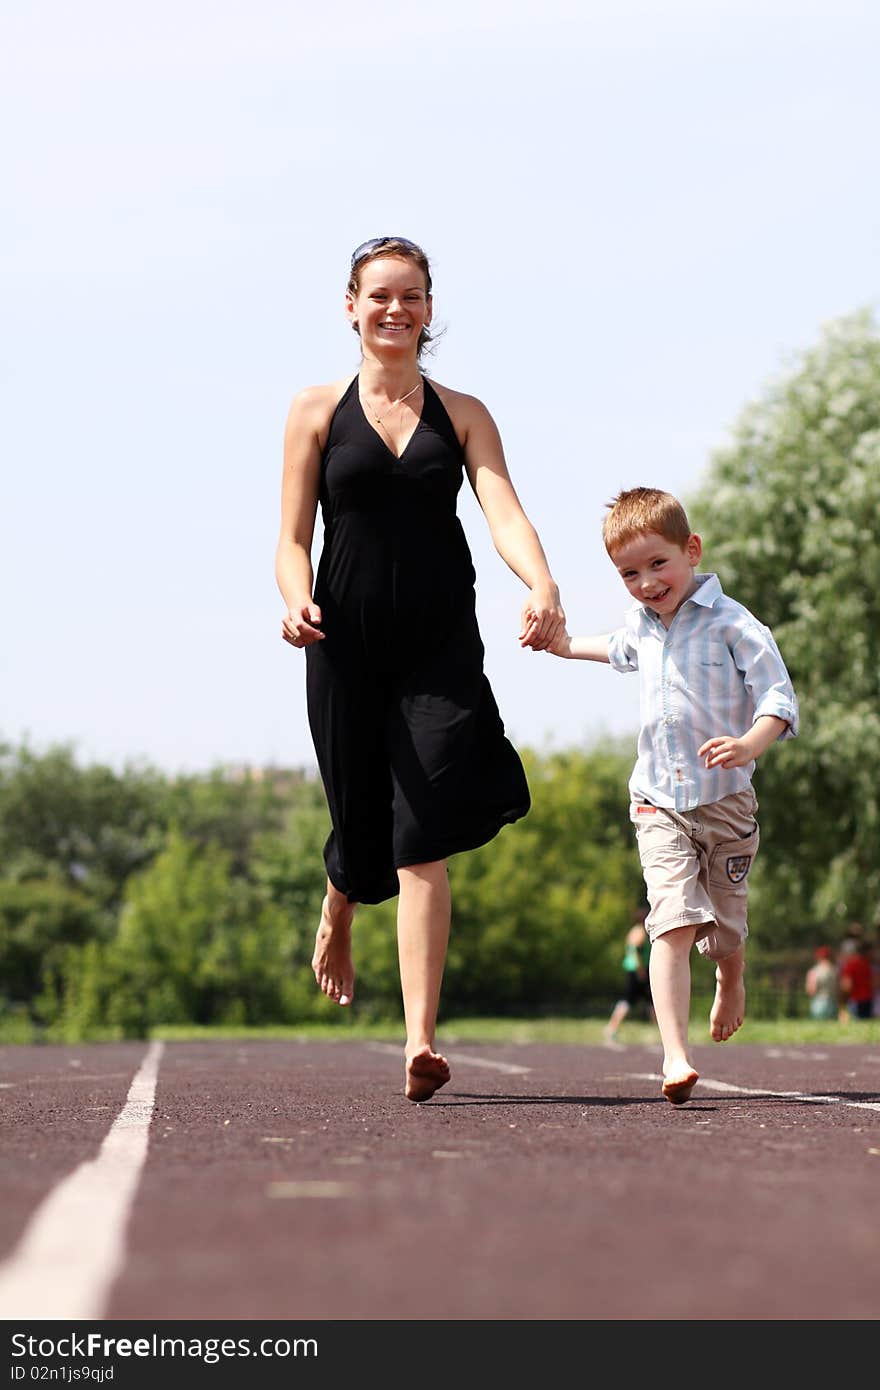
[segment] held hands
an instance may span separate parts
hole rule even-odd
[[[553,644],[565,634],[565,616],[557,586],[551,582],[533,586],[521,612],[521,628],[518,639],[522,647],[529,647],[536,651],[553,650]]]
[[[293,646],[299,648],[305,647],[315,642],[324,640],[325,634],[318,629],[322,619],[320,608],[309,599],[299,605],[292,606],[282,621],[282,638]]]
[[[546,649],[548,652],[559,657],[571,658],[572,654],[572,639],[564,625]]]

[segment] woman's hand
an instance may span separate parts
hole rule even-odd
[[[562,607],[558,587],[551,581],[534,585],[523,607],[519,640],[521,645],[537,651],[549,649],[565,631],[565,614]]]
[[[319,626],[322,620],[320,609],[310,598],[300,605],[292,606],[282,621],[282,638],[296,648],[307,647],[315,642],[324,640],[325,634],[321,632]]]

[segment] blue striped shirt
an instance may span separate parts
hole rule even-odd
[[[736,769],[706,768],[696,751],[708,738],[719,736],[741,737],[760,716],[771,715],[789,722],[781,738],[795,737],[798,730],[798,705],[793,686],[772,634],[745,607],[724,594],[716,574],[695,575],[698,588],[680,607],[668,629],[651,609],[638,602],[625,615],[624,625],[609,636],[609,660],[615,671],[639,671],[640,688],[640,727],[637,761],[628,787],[633,798],[681,811],[715,801],[749,786],[755,765],[754,761]]]

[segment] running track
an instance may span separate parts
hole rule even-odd
[[[876,1319],[880,1311],[880,1050],[857,1046],[773,1049],[746,1044],[695,1049],[702,1080],[689,1106],[674,1108],[660,1098],[655,1048],[445,1045],[453,1079],[431,1102],[415,1107],[401,1098],[401,1048],[386,1043],[226,1042],[19,1047],[0,1050],[1,1175],[0,1319],[230,1319]]]

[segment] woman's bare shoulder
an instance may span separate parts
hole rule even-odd
[[[319,432],[328,424],[332,415],[343,395],[353,379],[352,374],[332,382],[303,388],[292,399],[288,414],[288,423],[300,427],[307,424]]]
[[[482,421],[491,419],[488,409],[482,401],[473,395],[456,390],[432,380],[431,385],[440,398],[460,437],[467,435],[470,429]]]
[[[471,394],[465,393],[430,379],[430,384],[440,397],[447,409],[452,408],[467,411],[485,411],[486,407],[481,400]]]

